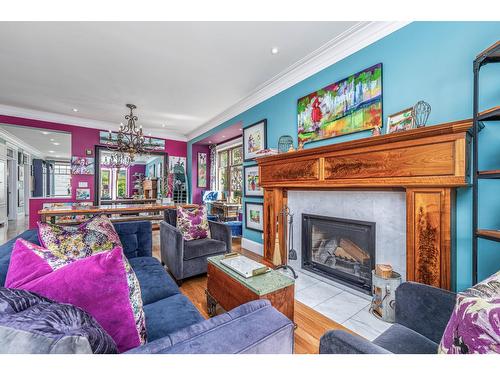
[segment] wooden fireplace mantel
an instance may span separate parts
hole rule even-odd
[[[287,203],[287,191],[291,189],[300,190],[364,189],[402,189],[406,191],[407,213],[407,280],[417,281],[444,288],[450,289],[452,230],[455,188],[468,185],[467,151],[469,142],[468,130],[473,126],[471,119],[426,127],[393,134],[377,136],[315,148],[259,158],[260,183],[264,190],[264,257],[277,265],[286,262],[286,226],[281,212]]]

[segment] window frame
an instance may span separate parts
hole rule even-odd
[[[222,148],[216,152],[217,166],[216,185],[217,191],[223,191],[227,192],[227,196],[230,197],[233,191],[231,182],[232,178],[232,174],[231,172],[232,168],[237,167],[241,168],[241,173],[243,173],[243,143],[239,143],[226,147]],[[233,164],[233,150],[238,149],[239,147],[241,150],[241,162],[237,164]],[[227,179],[226,178],[227,190],[223,189],[220,185],[220,174],[222,169],[224,169]],[[220,167],[221,163],[220,161],[222,153],[227,153],[227,165],[224,167]],[[241,187],[239,191],[242,195],[243,191],[243,174],[242,176]]]

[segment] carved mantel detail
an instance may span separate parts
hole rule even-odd
[[[454,191],[456,187],[467,186],[467,162],[468,129],[473,125],[469,119],[387,135],[378,136],[273,156],[258,159],[261,185],[264,189],[264,255],[266,259],[277,264],[284,262],[286,255],[286,233],[280,213],[287,200],[287,191],[291,189],[310,190],[355,189],[405,189],[407,198],[407,279],[449,289],[451,285],[452,219],[454,204]]]

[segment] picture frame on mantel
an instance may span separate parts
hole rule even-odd
[[[257,165],[251,166],[244,166],[244,197],[263,197],[264,191],[260,186],[259,169]]]
[[[254,160],[258,152],[263,150],[267,148],[267,119],[263,119],[243,129],[243,153],[245,162]]]
[[[263,220],[264,218],[263,203],[253,202],[245,202],[245,228],[248,229],[260,232],[263,232]]]

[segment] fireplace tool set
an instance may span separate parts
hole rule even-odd
[[[294,248],[293,239],[293,220],[294,214],[291,213],[289,208],[286,205],[279,214],[283,216],[283,223],[287,223],[288,229],[287,234],[288,232],[288,239],[286,249],[287,247],[287,260],[297,260],[297,253]],[[289,264],[283,264],[276,267],[275,270],[284,269],[289,270],[292,274],[294,279],[299,278],[295,271]]]

